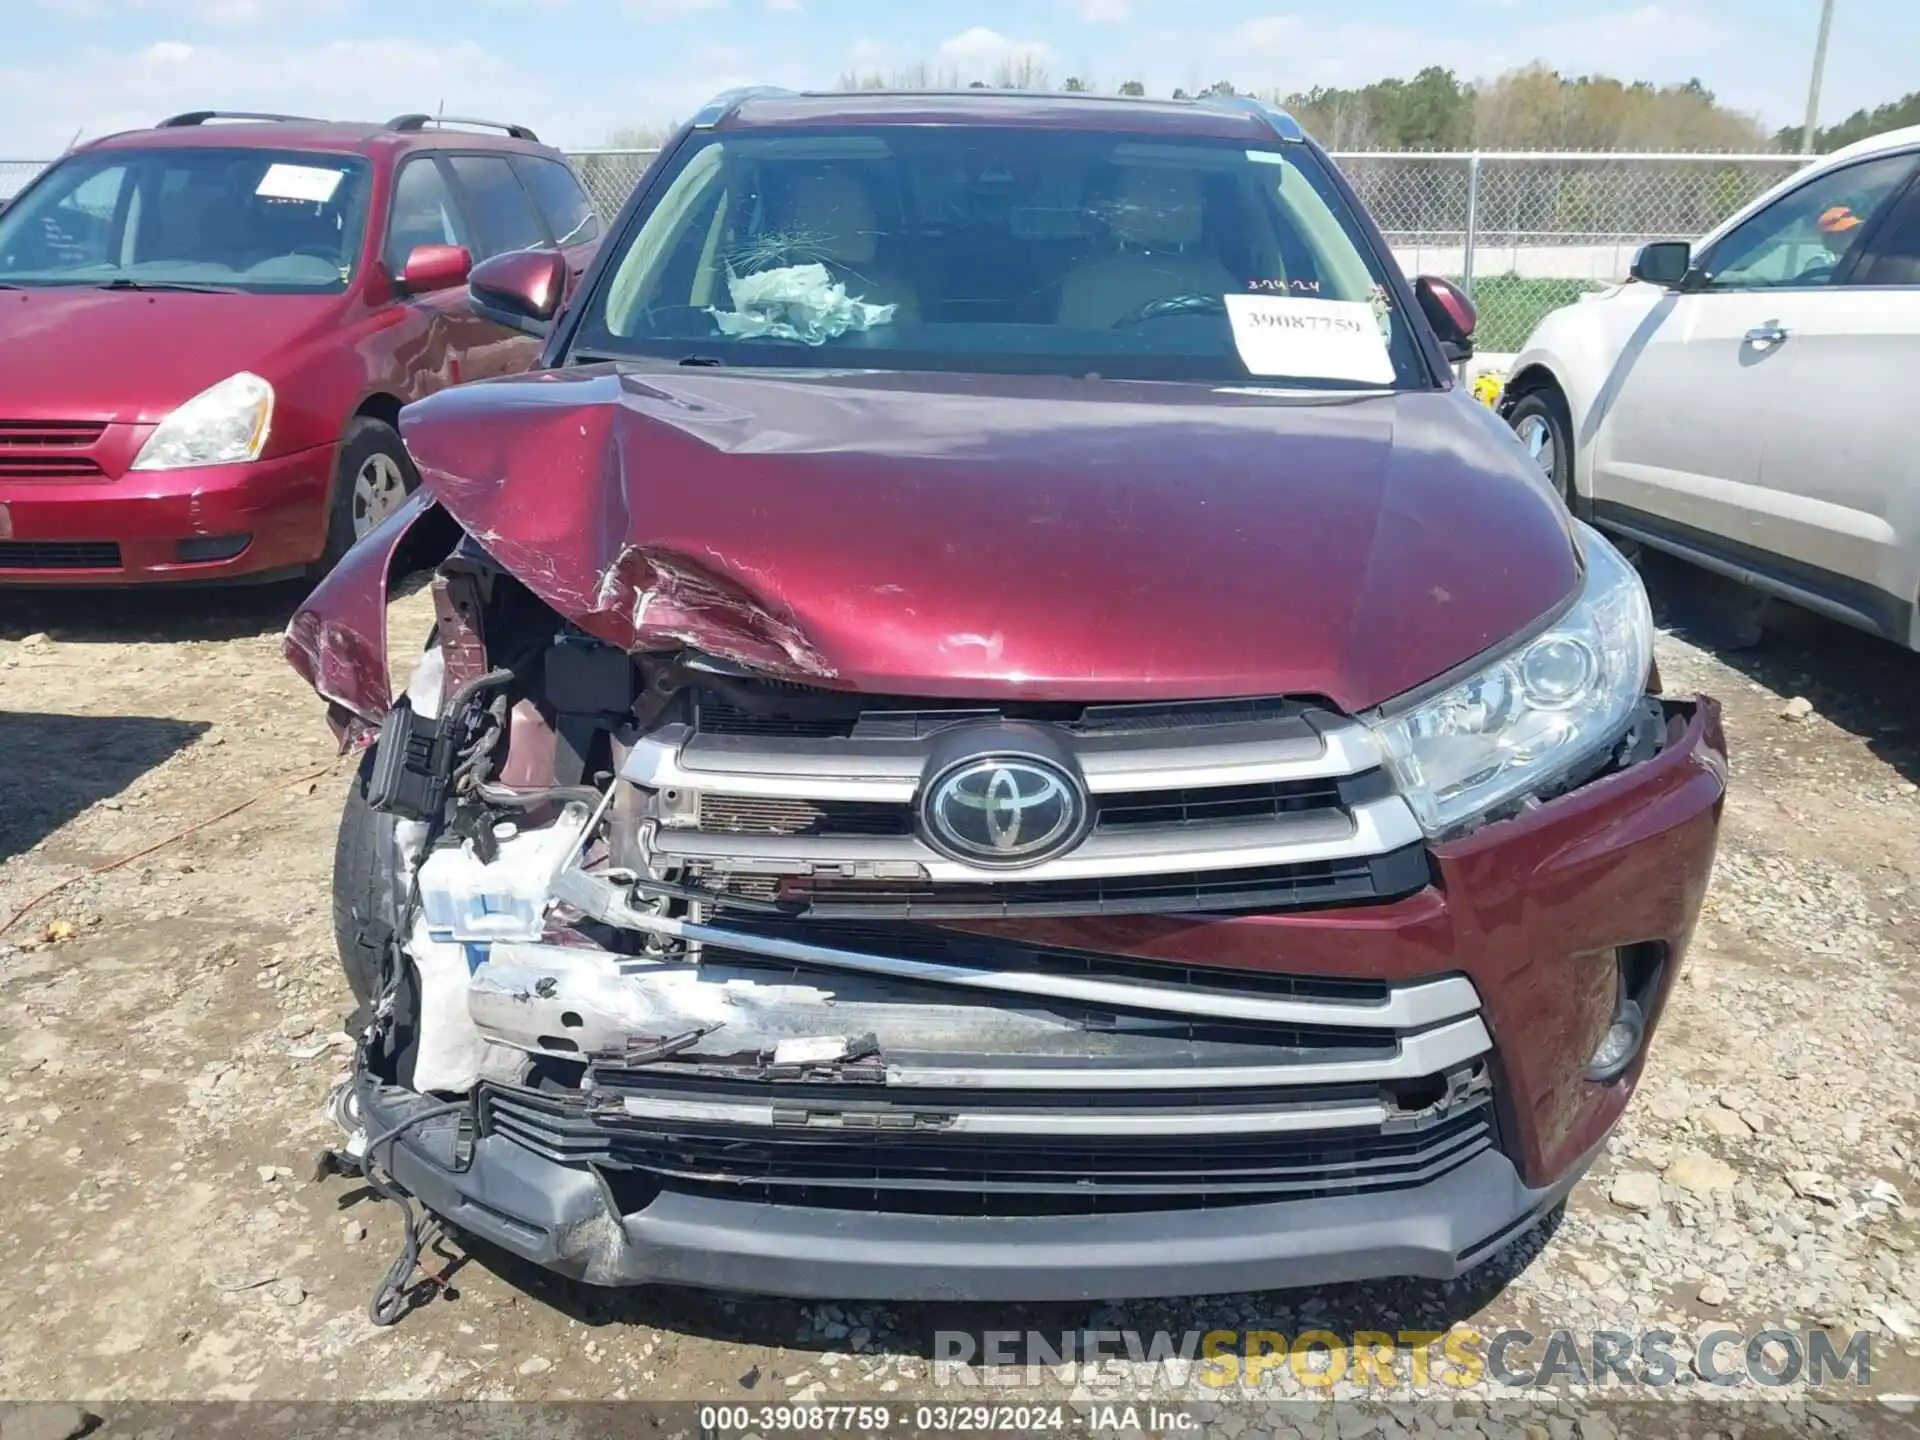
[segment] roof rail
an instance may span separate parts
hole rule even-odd
[[[283,114],[256,112],[232,112],[212,110],[203,110],[182,113],[163,119],[156,128],[181,128],[199,126],[210,120],[239,120],[261,122],[300,122],[313,123],[310,118]]]
[[[1233,95],[1201,96],[1197,103],[1253,113],[1265,119],[1280,140],[1287,143],[1304,143],[1307,138],[1306,133],[1297,120],[1283,108],[1251,96]]]
[[[405,133],[420,132],[429,126],[442,127],[476,127],[500,130],[515,139],[537,143],[538,135],[528,126],[473,117],[452,115],[431,115],[423,113],[407,113],[393,118],[385,125],[388,130]]]
[[[752,98],[785,97],[796,93],[785,88],[769,86],[748,86],[725,91],[713,98],[695,114],[690,123],[695,129],[712,129],[735,111],[744,102]]]

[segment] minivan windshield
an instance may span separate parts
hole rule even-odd
[[[723,366],[809,366],[1035,373],[1361,389],[1430,385],[1409,325],[1346,201],[1312,148],[1057,130],[902,125],[695,135],[671,158],[586,303],[569,352],[576,361],[643,356]]]
[[[249,148],[151,147],[84,152],[62,161],[0,214],[0,284],[28,287],[106,285],[122,288],[230,289],[252,292],[337,292],[344,289],[361,254],[367,210],[368,165],[353,155]]]

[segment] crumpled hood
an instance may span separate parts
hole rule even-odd
[[[206,387],[240,370],[271,371],[271,356],[337,323],[341,296],[271,295],[153,291],[109,291],[88,287],[49,287],[0,292],[0,418],[51,417],[151,424]]]
[[[433,496],[514,575],[581,628],[625,649],[691,647],[812,684],[907,695],[1105,700],[1318,693],[1350,712],[1378,704],[1493,646],[1567,599],[1579,571],[1567,519],[1496,418],[1456,394],[1422,393],[1335,399],[1110,381],[914,374],[755,372],[632,366],[568,371],[454,389],[403,412],[403,433]]]

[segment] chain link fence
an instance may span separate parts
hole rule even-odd
[[[1334,157],[1377,222],[1406,274],[1440,274],[1462,283],[1480,307],[1479,349],[1496,354],[1517,351],[1541,316],[1585,293],[1624,279],[1637,246],[1654,239],[1695,238],[1807,163],[1806,157],[1775,154],[1469,152],[1451,153],[1351,152]],[[604,217],[612,218],[658,156],[655,149],[572,150],[567,156]],[[0,161],[0,200],[15,193],[42,167],[37,161]]]
[[[45,162],[34,160],[0,160],[0,202],[9,199],[26,185],[44,166]]]
[[[1544,313],[1624,278],[1638,246],[1656,239],[1695,239],[1808,163],[1807,156],[1768,155],[1485,152],[1436,154],[1350,153],[1334,157],[1387,238],[1406,274],[1441,274],[1464,284],[1480,311],[1479,349],[1494,353],[1516,352]]]

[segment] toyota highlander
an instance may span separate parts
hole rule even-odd
[[[401,416],[422,489],[351,552],[291,621],[287,654],[365,757],[341,826],[333,900],[359,1052],[331,1108],[347,1135],[334,1159],[468,1234],[595,1284],[662,1282],[815,1297],[1115,1298],[1465,1272],[1553,1212],[1627,1106],[1704,899],[1724,794],[1725,750],[1712,700],[1661,693],[1646,593],[1619,551],[1571,516],[1508,428],[1453,383],[1474,327],[1470,304],[1441,279],[1406,280],[1338,170],[1287,115],[1244,100],[751,92],[718,100],[669,142],[559,316],[556,259],[509,254],[475,268],[474,305],[545,338],[535,372],[438,394]],[[424,571],[435,623],[401,693],[390,694],[385,611],[391,585]]]

